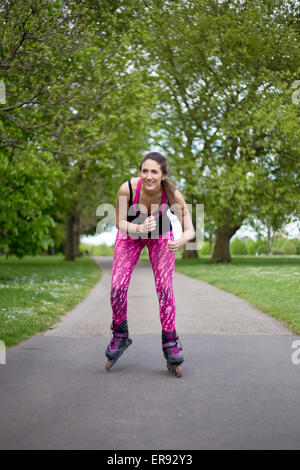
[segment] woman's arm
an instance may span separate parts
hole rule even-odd
[[[128,183],[127,181],[120,186],[117,196],[116,207],[116,227],[121,231],[125,233],[136,233],[136,225],[128,222],[127,219],[128,211],[128,207],[130,195]]]
[[[168,243],[170,252],[176,253],[179,247],[187,243],[187,242],[195,237],[196,233],[194,229],[191,217],[187,206],[183,196],[181,192],[177,188],[174,194],[176,202],[176,208],[175,212],[182,226],[183,232],[179,239],[173,242],[169,241]]]
[[[116,206],[116,227],[121,231],[125,233],[147,233],[150,231],[154,230],[156,226],[156,222],[153,216],[148,217],[143,224],[137,224],[131,223],[127,221],[128,209],[130,194],[129,189],[128,182],[126,182],[121,185],[118,192]]]

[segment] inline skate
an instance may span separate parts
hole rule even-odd
[[[181,363],[185,361],[181,352],[182,350],[182,345],[176,333],[176,330],[170,331],[166,331],[162,330],[162,349],[165,357],[167,361],[167,366],[169,373],[180,378],[182,374],[181,367]]]
[[[111,329],[113,333],[112,339],[105,352],[105,354],[108,359],[106,366],[106,370],[109,371],[117,361],[126,349],[132,344],[132,340],[129,337],[127,320],[124,320],[118,327],[113,320],[111,325]]]

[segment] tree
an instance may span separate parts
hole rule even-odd
[[[37,157],[34,146],[29,146],[22,153],[22,160],[15,156],[16,163],[10,165],[1,159],[0,170],[0,179],[1,183],[0,190],[0,251],[22,257],[25,253],[35,255],[42,249],[46,249],[53,244],[50,233],[51,229],[55,223],[47,212],[48,206],[51,202],[53,197],[52,190],[54,173],[45,163]]]
[[[267,207],[264,195],[256,191],[258,181],[262,186],[265,175],[275,171],[272,181],[273,187],[288,186],[291,174],[279,177],[277,172],[290,163],[293,169],[293,187],[298,186],[299,166],[296,162],[299,155],[299,131],[294,134],[292,147],[288,139],[291,133],[286,124],[286,116],[293,116],[293,125],[299,126],[299,120],[288,87],[297,77],[299,64],[298,22],[299,12],[299,2],[277,0],[267,1],[221,2],[210,0],[190,0],[179,2],[141,2],[141,15],[144,27],[136,39],[137,60],[147,79],[158,92],[159,104],[154,118],[155,126],[160,129],[156,136],[158,144],[169,152],[176,180],[182,184],[189,203],[205,202],[205,219],[217,227],[212,262],[227,262],[231,260],[229,248],[230,240],[255,207]],[[299,201],[295,192],[290,205],[295,208]],[[287,162],[283,161],[282,154],[287,158]]]
[[[35,254],[41,249],[45,249],[53,243],[49,234],[54,221],[47,213],[47,207],[51,203],[55,181],[59,176],[59,170],[51,153],[40,150],[43,139],[51,134],[54,124],[49,119],[49,107],[66,106],[70,97],[61,92],[71,68],[69,58],[77,48],[80,34],[78,24],[81,2],[68,2],[43,0],[38,3],[30,0],[26,2],[6,0],[2,2],[0,9],[1,28],[0,33],[0,47],[1,53],[0,70],[6,86],[6,103],[0,104],[0,132],[1,214],[0,218],[1,236],[1,249],[7,253],[22,256],[26,253]]]
[[[54,221],[66,226],[65,256],[69,260],[74,260],[79,251],[80,220],[83,214],[87,214],[86,220],[90,220],[89,230],[96,226],[96,207],[115,192],[116,182],[136,158],[136,154],[147,145],[148,122],[147,115],[151,112],[154,101],[148,90],[144,90],[139,71],[129,70],[131,52],[127,42],[126,32],[130,23],[130,11],[119,12],[120,2],[69,2],[44,0],[37,4],[31,0],[25,3],[5,1],[1,11],[4,26],[1,39],[2,62],[0,67],[4,70],[7,93],[7,105],[0,107],[1,127],[1,169],[7,176],[2,183],[2,195],[10,194],[11,204],[5,206],[6,212],[0,228],[5,238],[2,246],[14,253],[16,244],[11,232],[10,221],[15,221],[15,209],[23,201],[22,219],[31,216],[31,223],[25,226],[30,238],[41,241],[34,250],[45,249],[53,243],[50,235]],[[35,184],[42,200],[40,205],[35,206],[30,201],[30,193],[16,183],[11,192],[12,180],[17,176],[16,167],[21,164],[24,171],[33,175],[30,188]],[[27,242],[18,248],[19,255],[33,252]],[[38,176],[36,159],[45,170]],[[29,146],[32,151],[24,159],[24,150]],[[43,192],[46,188],[49,192],[47,200]],[[36,237],[36,230],[40,230],[40,237]],[[32,219],[34,210],[36,223]]]
[[[139,159],[139,153],[146,148],[149,134],[149,118],[155,103],[149,89],[143,87],[141,74],[130,67],[132,53],[127,42],[127,33],[131,19],[130,11],[120,9],[120,3],[90,1],[85,8],[85,40],[83,48],[73,60],[78,62],[76,68],[83,71],[77,79],[80,89],[84,90],[83,95],[73,105],[75,116],[61,118],[59,129],[56,134],[59,140],[61,149],[69,149],[68,156],[61,159],[61,165],[65,168],[66,176],[59,190],[62,195],[61,203],[67,213],[65,259],[74,259],[79,250],[80,221],[84,213],[85,220],[91,221],[87,231],[95,231],[96,223],[96,208],[102,202],[115,203],[115,195],[121,178],[130,171],[130,166]],[[100,129],[104,137],[95,145]],[[66,123],[70,131],[65,135]],[[83,135],[84,145],[80,144]],[[71,152],[74,145],[75,153]]]

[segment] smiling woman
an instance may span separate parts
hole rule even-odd
[[[176,332],[175,321],[175,300],[173,290],[173,275],[175,264],[175,255],[179,247],[193,238],[195,233],[189,212],[182,194],[167,178],[167,160],[159,153],[151,152],[144,157],[140,164],[140,177],[128,181],[122,184],[118,193],[116,212],[116,223],[118,230],[114,250],[111,289],[111,301],[113,321],[111,326],[113,337],[106,350],[107,362],[106,367],[108,371],[132,342],[129,337],[127,319],[127,294],[132,273],[139,259],[142,249],[147,245],[155,279],[155,285],[159,303],[160,320],[162,327],[162,347],[169,371],[175,375],[181,376],[180,364],[183,362],[182,347]],[[182,226],[183,234],[175,241],[171,223],[167,213],[170,204]]]

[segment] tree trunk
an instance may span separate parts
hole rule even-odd
[[[272,230],[270,226],[268,226],[267,229],[267,255],[270,256],[271,252],[271,230]]]
[[[234,234],[241,226],[237,226],[231,227],[227,225],[223,225],[217,229],[216,238],[214,249],[211,260],[213,262],[231,262],[232,260],[230,254],[230,239]]]
[[[182,259],[191,258],[199,258],[197,250],[188,250],[186,249],[186,245],[184,245],[184,249],[182,255]],[[196,219],[192,214],[192,219],[193,225],[196,231]],[[196,241],[196,235],[193,239],[188,242],[188,243],[192,243]]]
[[[75,248],[74,237],[74,233],[75,215],[73,214],[69,214],[69,217],[66,226],[66,241],[64,254],[65,256],[65,260],[70,261],[74,261],[75,259]]]
[[[182,259],[191,258],[199,258],[197,250],[188,250],[186,249],[186,245],[184,245],[184,249],[182,255]],[[194,239],[190,240],[189,244],[195,241],[196,237]]]
[[[72,213],[74,214],[69,214],[69,218],[66,225],[66,242],[64,250],[65,260],[73,261],[77,257],[82,256],[79,249],[80,243],[80,214],[76,213]]]
[[[273,247],[275,235],[275,230],[273,226],[271,225],[269,226],[267,226],[267,253],[270,257],[273,254],[272,249],[273,251]]]
[[[52,247],[48,247],[48,255],[54,255],[56,254],[55,249],[55,247],[51,246]]]
[[[81,253],[79,249],[80,245],[80,216],[79,214],[75,214],[74,225],[74,248],[76,258],[81,256]]]
[[[214,237],[209,237],[209,243],[210,255],[212,255],[214,242]]]

